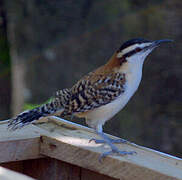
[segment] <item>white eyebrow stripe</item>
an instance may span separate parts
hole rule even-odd
[[[117,54],[117,58],[119,58],[123,56],[124,54],[128,54],[127,53],[132,51],[138,47],[141,48],[143,48],[152,44],[150,41],[149,43],[135,44],[124,49],[120,52]]]

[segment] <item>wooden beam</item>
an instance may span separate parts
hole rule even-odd
[[[32,125],[24,128],[20,130],[14,131],[8,131],[7,128],[7,122],[0,122],[0,163],[7,162],[9,162],[21,160],[33,159],[42,157],[39,152],[40,146],[40,137],[41,129],[36,127]]]
[[[13,139],[23,141],[36,138],[41,136],[40,141],[40,154],[47,156],[70,163],[99,173],[107,175],[113,178],[129,180],[135,179],[136,180],[142,180],[147,179],[154,180],[158,179],[163,180],[182,180],[182,159],[159,152],[143,147],[137,145],[133,143],[121,144],[117,145],[119,149],[127,151],[134,151],[138,153],[136,155],[120,156],[112,156],[106,157],[101,164],[98,160],[101,153],[110,150],[107,146],[93,143],[95,142],[88,143],[91,138],[98,138],[92,129],[55,117],[50,117],[45,119],[48,122],[43,122],[39,124],[29,126],[23,129],[16,132],[12,136],[11,132],[7,132],[4,136],[4,143],[8,141],[12,144]],[[6,129],[7,124],[3,124],[5,125],[0,126],[0,133],[2,128]],[[23,145],[18,146],[19,151]],[[26,153],[24,149],[21,153]],[[27,137],[22,138],[23,134]],[[6,151],[7,155],[10,152]],[[39,143],[35,142],[34,145]],[[39,156],[37,152],[33,154],[37,154]],[[1,162],[2,157],[0,157]],[[21,133],[21,137],[19,136]],[[26,158],[28,159],[28,155]]]
[[[27,160],[21,161],[2,163],[1,162],[0,166],[29,176],[38,180],[101,180],[99,179],[106,180],[117,180],[117,179],[97,173],[98,172],[91,171],[69,163],[49,157],[43,157],[45,158]]]
[[[20,160],[33,159],[40,157],[39,148],[39,138],[24,138],[26,139],[16,140],[16,139],[8,141],[0,141],[0,162],[8,162]]]
[[[24,170],[23,168],[23,173],[38,180],[82,180],[78,177],[80,177],[80,173],[81,169],[80,167],[69,164],[65,162],[60,161],[52,158],[47,157],[47,158],[36,159],[32,160],[24,161],[23,164]]]

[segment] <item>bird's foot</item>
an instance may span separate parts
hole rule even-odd
[[[115,148],[110,151],[102,153],[99,158],[99,162],[101,162],[103,161],[101,160],[109,155],[119,155],[120,156],[131,155],[138,154],[134,151],[121,151],[117,148]]]
[[[102,159],[109,155],[121,155],[119,156],[132,155],[137,153],[134,151],[121,151],[112,143],[125,143],[125,144],[129,142],[123,139],[112,139],[104,134],[103,132],[98,132],[97,130],[97,134],[102,138],[103,138],[103,140],[99,140],[94,138],[89,141],[93,141],[98,144],[99,143],[103,143],[109,145],[111,149],[111,151],[105,152],[99,157],[99,161],[100,163]]]

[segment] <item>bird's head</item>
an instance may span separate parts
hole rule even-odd
[[[135,38],[137,39],[132,39],[128,41],[121,45],[121,46],[117,51],[116,57],[121,61],[121,63],[129,61],[127,62],[139,61],[143,62],[147,56],[148,55],[157,47],[161,44],[166,42],[170,42],[173,40],[165,39],[152,41],[141,38]]]

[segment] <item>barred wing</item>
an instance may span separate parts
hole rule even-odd
[[[125,74],[117,73],[111,74],[107,76],[108,77],[101,75],[96,75],[98,76],[93,78],[95,79],[91,81],[89,78],[85,78],[79,81],[71,90],[71,94],[70,98],[65,107],[64,115],[70,115],[73,113],[83,112],[88,111],[109,103],[116,99],[119,96],[124,92],[125,76]]]

